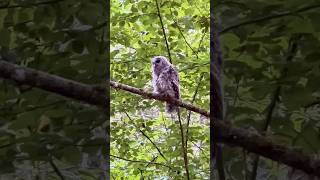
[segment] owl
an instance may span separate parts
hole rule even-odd
[[[179,85],[179,78],[178,73],[171,63],[163,56],[156,56],[151,59],[152,66],[152,78],[153,92],[161,95],[173,98],[178,99],[180,98]],[[166,112],[171,113],[177,110],[177,107],[172,104],[168,103],[166,103]]]

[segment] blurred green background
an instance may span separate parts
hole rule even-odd
[[[28,86],[16,84],[8,80],[0,79],[0,179],[106,179],[105,161],[106,143],[106,135],[105,128],[108,124],[106,115],[103,109]],[[106,81],[108,53],[107,44],[107,1],[93,0],[0,0],[0,57],[13,63],[88,84],[100,84]]]

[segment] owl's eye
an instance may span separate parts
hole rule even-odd
[[[160,59],[158,59],[154,62],[159,63],[160,61]]]

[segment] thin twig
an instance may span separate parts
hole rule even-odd
[[[186,149],[184,137],[183,128],[182,122],[180,114],[180,109],[178,106],[177,111],[178,117],[180,130],[181,136],[181,142],[183,155],[185,168],[186,174],[188,180],[190,179],[188,164],[187,147]]]
[[[277,102],[279,100],[281,89],[281,85],[279,84],[274,91],[273,94],[271,101],[267,109],[266,120],[265,118],[265,123],[261,129],[264,135],[266,133],[271,122],[273,113]],[[286,57],[286,61],[287,63],[291,62],[294,57],[294,56],[297,51],[297,39],[301,38],[298,35],[298,38],[296,39],[291,38],[289,42],[288,52],[288,56]],[[259,163],[259,155],[256,155],[253,161],[253,165],[251,177],[251,178],[249,179],[254,180],[256,179],[257,171]],[[288,69],[289,68],[285,67],[284,68],[281,73],[281,75],[278,81],[280,81],[286,78]]]
[[[244,177],[245,175],[245,180],[247,180],[249,176],[248,175],[247,160],[247,153],[245,149],[242,149],[243,153],[243,156],[244,160],[243,158],[244,168],[245,174]]]
[[[162,30],[165,41],[168,54],[170,63],[172,64],[172,60],[169,46],[167,38],[165,31],[164,26],[161,15],[159,5],[157,0],[155,0],[157,9],[157,13],[159,18]]]
[[[187,119],[186,132],[186,136],[185,145],[187,149],[188,145],[187,147],[188,144],[188,140],[189,126],[191,118],[191,111],[189,111]],[[198,90],[200,86],[203,76],[203,75],[202,73],[197,84],[197,86],[192,99],[191,104],[193,104],[196,98],[196,96],[198,92]]]
[[[65,180],[65,178],[59,169],[55,164],[53,161],[53,159],[50,159],[49,162],[53,169],[55,173],[59,176],[61,180]]]
[[[113,155],[110,154],[110,157],[112,157],[123,160],[131,162],[139,163],[152,164],[166,167],[170,169],[171,170],[174,168],[169,166],[168,165],[155,162],[151,162],[138,160],[133,160],[117,156]]]
[[[39,109],[46,108],[52,106],[56,106],[54,105],[60,104],[65,102],[65,100],[60,100],[46,104],[41,105],[32,107],[28,107],[21,111],[10,114],[5,114],[8,115],[20,115],[20,114],[32,111]]]
[[[141,134],[146,137],[157,150],[162,157],[167,161],[167,160],[159,148],[151,139],[148,135],[145,134],[147,133],[145,133],[137,126],[136,125],[129,115],[126,111],[124,111],[127,117],[129,118],[130,122],[132,122],[134,126],[138,129]]]
[[[190,139],[189,143],[190,142],[195,146],[202,152],[203,152],[204,155],[207,160],[209,160],[208,156],[205,150],[200,146],[198,146],[194,141],[193,143],[193,139]]]
[[[191,46],[186,39],[177,21],[176,22],[174,18],[171,19],[174,21],[175,25],[177,28],[180,34],[183,38],[188,47],[189,47],[196,56],[198,60],[198,54]],[[171,7],[170,10],[172,17],[174,17]]]
[[[242,26],[259,23],[260,22],[266,21],[268,20],[281,18],[286,16],[295,15],[298,13],[300,13],[315,9],[320,8],[320,4],[315,4],[313,5],[309,5],[298,9],[293,11],[287,12],[282,12],[277,14],[267,15],[269,16],[260,17],[250,20],[242,22],[239,23],[226,28],[221,31],[220,30],[220,34],[223,34],[230,31],[234,29],[236,29]]]
[[[207,30],[205,31],[204,32],[200,40],[197,52],[198,54],[200,51],[201,45],[205,36],[206,36]]]
[[[268,112],[267,112],[265,124],[262,131],[264,134],[267,130],[271,121],[272,115],[278,99],[279,98],[281,86],[278,86],[274,92],[274,94],[272,98],[271,102],[268,108]],[[253,162],[253,167],[251,173],[252,171],[251,178],[249,179],[254,180],[256,179],[257,171],[259,163],[259,155],[255,155]]]
[[[155,161],[158,157],[159,156],[155,156],[155,158],[154,156],[150,162],[155,162]],[[151,164],[149,162],[145,167],[147,167]]]
[[[13,145],[16,145],[16,143],[15,142],[6,144],[0,146],[0,149],[9,147]]]

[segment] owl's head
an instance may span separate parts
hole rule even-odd
[[[161,70],[166,67],[171,66],[171,63],[165,58],[167,57],[161,56],[156,56],[152,58],[151,63],[152,61],[152,66],[154,70]]]

